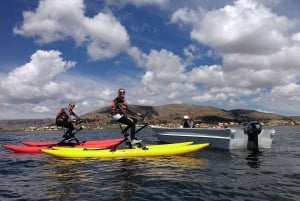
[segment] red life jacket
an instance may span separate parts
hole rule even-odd
[[[57,113],[56,118],[57,119],[61,120],[62,121],[67,121],[69,118],[67,114],[65,113],[65,109],[64,108],[60,108]]]
[[[128,105],[125,99],[121,99],[117,97],[118,98],[116,98],[112,101],[111,110],[112,114],[123,114],[124,112],[124,116],[128,107]],[[121,109],[120,107],[121,105]]]

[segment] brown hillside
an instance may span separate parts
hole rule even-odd
[[[234,119],[249,120],[254,119],[259,121],[276,120],[284,120],[289,121],[287,120],[294,121],[292,120],[297,121],[297,117],[291,117],[279,115],[271,113],[266,113],[253,110],[237,109],[235,110],[230,110],[234,117]]]
[[[179,123],[183,116],[187,115],[194,119],[197,123],[205,123],[214,124],[220,122],[233,122],[240,123],[244,121],[255,120],[276,125],[299,125],[300,121],[300,116],[284,116],[270,113],[266,113],[253,110],[237,109],[228,111],[221,109],[213,107],[206,107],[193,105],[183,104],[167,104],[169,105],[153,106],[148,106],[130,105],[130,109],[133,111],[137,111],[143,114],[148,113],[147,117],[150,124],[171,123]],[[36,126],[39,127],[54,124],[56,120],[52,119],[24,119],[22,120],[0,120],[0,129],[11,129],[24,128],[32,126]],[[81,118],[85,120],[85,122],[97,125],[103,125],[111,123],[110,106],[108,106],[99,109],[92,112],[81,115]]]
[[[148,113],[149,120],[153,123],[178,122],[185,114],[197,121],[206,123],[227,122],[235,122],[240,123],[244,121],[254,120],[263,121],[282,121],[280,120],[291,121],[297,119],[297,117],[291,118],[293,117],[284,116],[270,113],[266,113],[253,110],[249,110],[239,109],[226,111],[226,110],[221,109],[213,107],[208,107],[192,105],[184,104],[166,104],[168,105],[156,106],[146,106],[130,105],[130,109],[133,111],[137,111],[143,113]],[[110,107],[108,106],[97,110],[93,112],[82,115],[83,119],[97,120],[101,122],[107,122],[111,121],[110,112]]]

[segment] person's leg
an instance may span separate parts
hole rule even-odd
[[[124,129],[124,133],[125,135],[129,128],[132,128],[133,124],[133,123],[130,119],[125,116],[122,117],[122,118],[117,121],[123,124],[127,125],[128,126]]]
[[[68,121],[64,123],[64,128],[65,126],[68,130],[66,132],[67,135],[71,136],[74,129],[74,127],[72,123],[73,122],[68,122]]]
[[[57,120],[56,123],[57,126],[61,126],[67,128],[67,130],[65,134],[67,135],[65,136],[71,136],[73,129],[74,131],[74,127],[72,123],[72,122],[67,121],[63,121]]]
[[[135,139],[135,135],[136,125],[137,119],[133,118],[129,118],[132,123],[131,124],[131,140],[134,140]]]
[[[126,128],[131,128],[130,139],[131,142],[134,143],[132,142],[136,143],[140,143],[142,141],[134,141],[135,139],[135,129],[137,120],[134,118],[130,118],[123,116],[125,117],[123,117],[117,121],[124,124],[128,126],[126,127],[125,131],[126,129],[129,130]]]

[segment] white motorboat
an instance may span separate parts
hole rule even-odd
[[[196,143],[203,143],[207,142],[210,143],[210,148],[229,149],[242,149],[247,148],[248,140],[248,135],[244,134],[244,129],[239,127],[233,128],[212,128],[214,127],[208,128],[175,128],[155,126],[151,126],[152,130],[156,135],[159,141],[170,143],[186,141],[193,141]],[[258,136],[258,144],[259,148],[271,148],[273,139],[275,133],[275,129],[269,128],[271,129],[262,129],[260,134]]]

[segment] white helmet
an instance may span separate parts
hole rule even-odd
[[[186,114],[183,118],[183,119],[187,120],[190,119]]]
[[[113,119],[116,120],[118,120],[122,118],[123,116],[124,115],[116,114],[114,116],[113,114]]]

